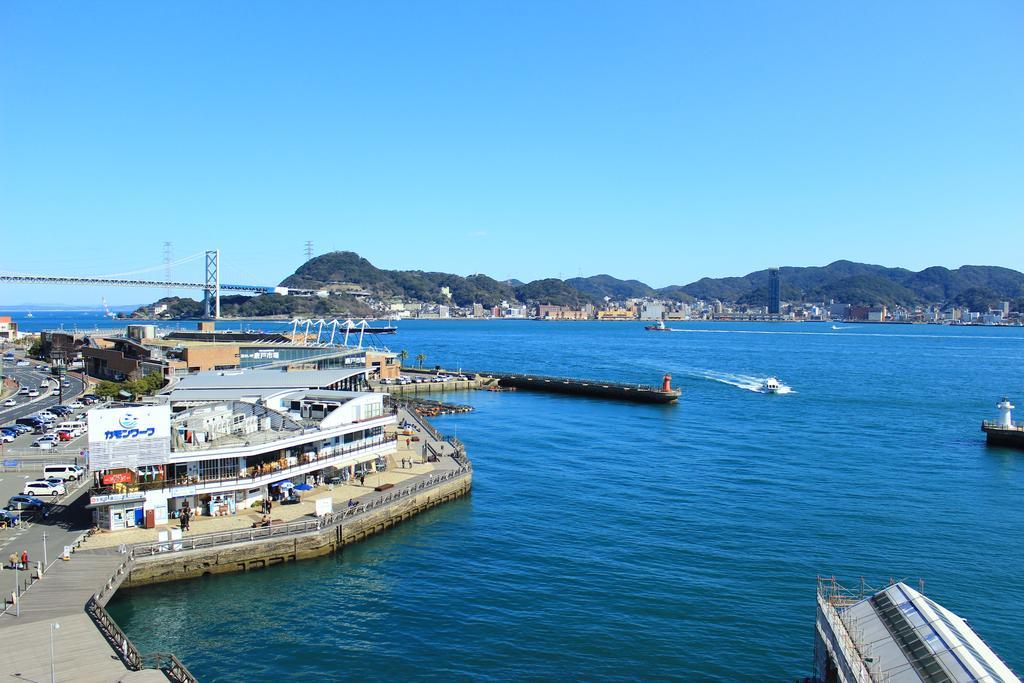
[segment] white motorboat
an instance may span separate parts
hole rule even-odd
[[[769,377],[763,381],[761,389],[762,393],[769,393],[774,394],[779,393],[782,387],[781,383],[775,377]]]

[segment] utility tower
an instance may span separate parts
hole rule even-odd
[[[170,283],[172,280],[172,243],[166,240],[163,244],[163,257],[165,281]],[[165,296],[170,297],[171,295],[171,288],[168,286],[165,291]]]
[[[204,294],[205,316],[207,318],[220,319],[220,291],[219,268],[219,250],[207,251],[205,260],[206,264],[205,273],[206,273]]]
[[[307,240],[305,243],[305,256],[307,261],[312,259],[314,254],[313,241]]]

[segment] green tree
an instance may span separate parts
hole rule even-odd
[[[98,396],[106,398],[116,398],[121,388],[119,384],[111,381],[102,381],[93,392]]]
[[[408,351],[403,349],[398,354],[399,359],[402,366],[404,366],[409,356]]]
[[[32,357],[37,358],[41,357],[42,349],[42,344],[41,339],[35,339],[30,346],[28,351],[28,355]]]
[[[421,353],[416,355],[416,360],[420,368],[422,368],[423,364],[426,359],[426,358],[425,354]]]

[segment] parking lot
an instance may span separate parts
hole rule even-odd
[[[50,374],[48,369],[40,369],[33,365],[27,366],[5,363],[5,374],[18,382],[21,388],[40,393],[36,398],[20,393],[12,398],[16,405],[0,407],[0,427],[9,427],[19,419],[59,405],[62,397],[67,405],[83,392],[84,384],[80,379],[71,375],[66,376],[66,386],[58,386],[58,379]],[[67,441],[58,441],[46,448],[32,446],[43,435],[29,432],[19,435],[11,442],[0,443],[0,471],[60,462],[83,463],[86,438],[84,430],[77,437]],[[57,417],[55,424],[68,421],[84,420],[86,409],[82,407],[77,409],[70,415]]]
[[[24,549],[29,553],[31,561],[46,559],[50,564],[57,559],[65,545],[69,545],[85,530],[89,528],[89,512],[83,508],[91,478],[87,475],[77,482],[67,482],[67,493],[54,499],[46,498],[44,511],[38,512],[21,511],[21,524],[10,528],[0,529],[0,562],[4,562],[11,553],[20,554]],[[37,469],[18,472],[0,472],[0,506],[6,506],[10,497],[21,493],[25,483],[42,477],[42,466]],[[43,550],[44,535],[46,548],[45,554]]]

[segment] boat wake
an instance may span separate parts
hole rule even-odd
[[[702,371],[692,371],[691,374],[696,378],[704,379],[724,384],[757,393],[767,393],[763,386],[768,377],[759,377],[747,375],[706,370]],[[781,383],[776,394],[785,394],[794,393],[792,388]]]

